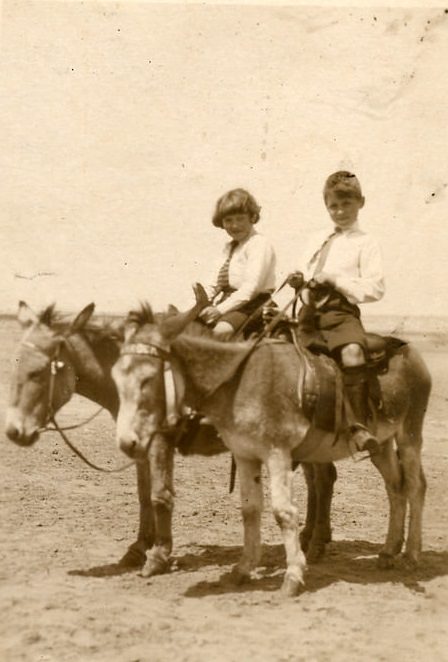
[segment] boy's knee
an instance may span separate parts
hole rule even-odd
[[[348,367],[352,367],[362,365],[365,363],[365,358],[364,351],[361,345],[355,343],[351,343],[344,346],[341,350],[341,361],[343,366]]]
[[[226,340],[230,338],[234,334],[234,330],[233,326],[229,323],[225,321],[219,321],[213,329],[213,335],[214,335],[221,340]]]

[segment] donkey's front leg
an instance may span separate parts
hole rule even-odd
[[[146,560],[146,551],[151,548],[154,542],[154,518],[151,500],[151,483],[149,462],[146,460],[136,464],[138,494],[140,511],[139,514],[139,528],[137,541],[130,545],[127,551],[120,561],[119,564],[125,567],[135,568],[139,568],[143,566]]]
[[[244,545],[242,555],[239,561],[232,571],[232,580],[239,584],[249,580],[251,571],[259,564],[261,553],[260,530],[261,515],[263,507],[263,498],[261,474],[261,462],[257,460],[249,460],[235,457],[240,486],[241,503],[244,531]]]
[[[147,577],[158,574],[163,574],[170,571],[172,546],[172,513],[174,505],[173,470],[174,448],[166,436],[159,434],[154,437],[150,447],[149,453],[151,477],[151,500],[155,526],[154,545],[148,554],[148,560],[142,572],[143,576]]]
[[[277,447],[272,449],[268,457],[267,464],[270,479],[272,504],[274,515],[282,533],[286,556],[287,568],[281,591],[288,596],[296,596],[305,582],[303,576],[306,568],[306,560],[299,543],[298,531],[297,510],[292,501],[292,481],[291,460],[290,453]]]

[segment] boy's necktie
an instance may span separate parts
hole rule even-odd
[[[341,233],[341,230],[338,228],[328,236],[321,246],[315,253],[309,262],[310,267],[317,257],[317,261],[313,272],[313,276],[317,275],[318,273],[322,272],[324,266],[326,261],[332,244],[336,236]]]
[[[217,291],[221,292],[225,290],[229,287],[229,267],[232,256],[235,249],[238,244],[238,241],[234,240],[230,244],[229,253],[225,261],[221,267],[218,273],[217,282]]]

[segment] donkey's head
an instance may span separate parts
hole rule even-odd
[[[46,426],[50,418],[70,399],[76,388],[76,375],[67,345],[67,336],[82,329],[92,314],[94,307],[93,303],[83,309],[63,333],[54,309],[51,305],[37,316],[25,302],[19,302],[18,321],[25,330],[15,358],[15,367],[12,375],[10,401],[6,417],[6,433],[9,439],[22,446],[32,445],[38,439],[40,431]]]
[[[195,319],[202,308],[208,303],[206,295],[201,286],[195,286],[196,305],[186,313],[173,313],[156,317],[148,305],[143,305],[139,311],[130,313],[125,324],[125,338],[120,357],[114,366],[112,374],[118,390],[120,401],[120,406],[117,422],[117,441],[121,450],[134,459],[141,459],[146,457],[149,445],[155,434],[165,429],[167,411],[164,374],[165,362],[170,360],[170,343],[187,325],[191,321]]]
[[[154,432],[161,426],[165,416],[164,369],[164,362],[168,355],[168,348],[160,332],[152,311],[148,305],[143,305],[139,311],[130,313],[125,323],[125,338],[118,361],[114,365],[112,373],[119,395],[120,403],[117,421],[117,441],[121,450],[131,457],[137,459],[145,454],[144,450],[152,438]]]

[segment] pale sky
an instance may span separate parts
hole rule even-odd
[[[358,174],[367,200],[360,225],[377,237],[383,249],[387,291],[384,301],[364,307],[367,314],[445,315],[447,297],[448,213],[448,15],[442,8],[404,9],[257,6],[157,5],[132,2],[3,2],[1,20],[1,218],[0,311],[14,311],[20,298],[37,308],[54,300],[62,310],[75,310],[94,300],[99,311],[124,313],[144,298],[160,311],[170,302],[183,306],[191,301],[191,282],[204,279],[226,236],[210,223],[215,200],[230,187],[248,187],[263,208],[259,230],[270,236],[277,250],[279,282],[292,268],[309,233],[331,225],[320,194],[327,174],[344,167]]]

